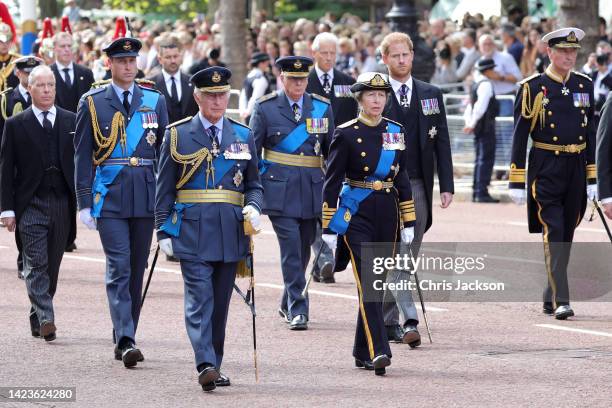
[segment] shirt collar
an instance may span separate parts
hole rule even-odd
[[[58,62],[60,61],[56,61],[56,64],[59,72],[62,72],[63,69],[68,68],[69,70],[73,70],[73,63],[72,61],[67,65],[66,66],[60,63]]]
[[[546,75],[552,79],[553,80],[559,83],[564,84],[568,81],[571,74],[571,70],[568,72],[565,78],[561,77],[561,75],[555,72],[552,67],[552,64],[547,67],[545,71]]]
[[[405,84],[409,88],[410,92],[412,91],[413,87],[413,79],[411,75],[408,80],[404,83],[398,81],[391,77],[389,77],[389,80],[391,85],[394,92],[394,93],[398,93],[401,86]]]
[[[19,91],[22,96],[25,96],[28,92],[28,90],[20,84],[18,86]]]
[[[38,117],[44,112],[33,104],[31,106],[32,110],[36,117]],[[56,108],[54,104],[48,111],[52,115],[50,116],[55,117],[56,113]],[[48,118],[51,120],[51,119],[49,116]]]
[[[171,77],[174,77],[176,82],[178,83],[180,79],[180,71],[178,71],[173,75],[172,75],[163,69],[162,70],[162,74],[164,77],[164,81],[167,82],[171,81]]]
[[[201,122],[205,130],[206,130],[213,125],[218,129],[218,130],[219,135],[222,131],[223,127],[223,117],[222,117],[215,123],[214,124],[209,121],[203,116],[201,112],[198,113]]]
[[[326,72],[328,74],[330,83],[332,82],[333,78],[333,67],[327,72],[321,70],[318,66],[318,64],[315,64],[315,68],[317,76],[319,79],[323,80],[323,76]]]
[[[113,82],[111,80],[111,85],[116,93],[119,97],[120,101],[122,101],[124,89],[118,86]],[[127,90],[130,92],[130,96],[133,96],[134,92],[134,88],[135,86],[133,81],[129,89]]]
[[[300,110],[302,109],[304,96],[302,95],[298,101],[294,101],[289,98],[287,94],[286,97],[290,107],[295,103],[297,103]]]

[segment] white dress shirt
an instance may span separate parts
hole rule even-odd
[[[220,145],[222,142],[223,118],[222,116],[215,124],[214,122],[214,124],[210,122],[203,116],[201,112],[198,113],[201,122],[206,132],[206,136],[208,137],[208,129],[213,125],[217,128],[217,132],[216,135]]]
[[[252,81],[252,93],[250,99],[247,100],[245,87],[242,89],[239,100],[239,110],[242,115],[249,116],[252,112],[255,104],[258,99],[265,94],[265,92],[268,87],[268,80],[263,72],[259,68],[254,68],[248,73],[247,78],[251,78],[257,76],[259,76]]]
[[[477,93],[477,101],[472,108],[472,104],[468,104],[464,113],[465,127],[474,128],[479,120],[480,120],[485,113],[488,107],[490,99],[494,96],[492,85],[490,81],[485,80],[485,81],[479,83],[476,93]],[[482,81],[483,77],[481,73],[475,73],[475,80],[477,82]]]
[[[318,66],[319,65],[315,64],[315,69],[317,76],[319,79],[322,86],[324,85],[324,79],[323,75],[327,73],[329,78],[328,77],[329,84],[331,87],[333,80],[334,76],[333,72],[333,68],[326,72],[321,70]]]
[[[18,88],[19,92],[24,100],[28,101],[29,95],[29,93],[27,89],[21,85],[21,82],[18,86]]]
[[[400,89],[402,85],[407,85],[408,89],[407,97],[410,104],[413,88],[413,80],[411,75],[405,83],[400,82],[389,76],[389,80],[393,90],[395,96],[399,104],[401,102],[400,95]]]
[[[182,88],[181,84],[180,71],[178,71],[173,75],[170,74],[163,69],[162,68],[162,73],[168,94],[171,95],[171,92],[172,82],[171,78],[174,77],[176,85],[177,93],[177,97],[179,101],[180,101],[182,94]]]
[[[506,76],[509,74],[516,78],[517,82],[522,79],[522,74],[512,55],[506,52],[495,51],[491,57],[494,61],[496,65],[494,71],[502,75]],[[515,92],[518,88],[517,84],[506,81],[493,80],[492,82],[495,93],[497,95],[509,94]]]
[[[74,84],[74,70],[73,63],[71,62],[66,66],[63,65],[57,61],[56,60],[56,65],[62,79],[66,78],[65,77],[65,73],[63,70],[67,68],[69,70],[68,73],[71,80],[71,84]]]

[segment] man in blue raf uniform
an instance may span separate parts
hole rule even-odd
[[[589,76],[570,71],[575,64],[580,41],[584,36],[584,32],[577,28],[564,28],[545,35],[542,40],[548,43],[547,51],[551,64],[544,73],[534,75],[522,81],[515,105],[513,144],[509,183],[511,198],[518,204],[523,204],[527,198],[530,233],[543,233],[545,261],[548,285],[544,292],[543,312],[563,321],[574,314],[569,304],[567,269],[574,232],[585,212],[587,197],[591,200],[597,197],[595,158],[595,141],[593,87]],[[529,135],[532,140],[526,181],[525,156]]]
[[[80,220],[90,229],[98,229],[106,257],[106,288],[114,330],[115,358],[122,361],[126,367],[131,367],[143,360],[142,352],[135,348],[135,336],[140,312],[142,283],[151,243],[154,223],[153,212],[155,201],[155,161],[167,122],[167,111],[164,97],[157,92],[134,84],[137,71],[136,59],[142,43],[132,38],[118,38],[103,50],[108,54],[113,79],[109,85],[85,93],[79,102],[75,139],[75,181]]]
[[[160,247],[166,255],[179,257],[185,288],[185,319],[188,335],[194,350],[199,383],[205,391],[212,391],[217,385],[230,385],[229,378],[219,373],[223,357],[227,315],[237,268],[241,267],[249,251],[249,237],[244,233],[243,220],[247,220],[253,228],[259,228],[263,196],[253,135],[248,127],[224,117],[228,105],[230,86],[228,81],[232,73],[226,68],[215,66],[200,71],[190,78],[195,87],[194,96],[200,111],[194,118],[189,117],[168,126],[161,150],[156,202],[156,224]]]
[[[255,105],[250,124],[254,134],[258,152],[260,158],[260,172],[264,189],[264,203],[263,212],[269,216],[279,240],[285,289],[282,298],[279,313],[289,323],[292,330],[307,330],[308,312],[308,300],[300,295],[305,286],[305,272],[310,256],[310,246],[315,239],[317,219],[321,214],[323,178],[322,161],[327,152],[334,130],[333,116],[328,99],[305,92],[309,67],[314,63],[310,58],[292,56],[278,59],[276,63],[280,69],[284,90],[263,96]]]

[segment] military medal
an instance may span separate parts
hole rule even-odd
[[[213,140],[212,144],[212,148],[211,152],[216,158],[219,155],[220,151],[217,144],[216,140]]]
[[[430,99],[420,100],[422,109],[424,115],[428,115],[439,114],[440,112],[439,106],[437,98],[434,98]]]
[[[236,142],[229,145],[223,154],[224,158],[228,160],[251,160],[251,155],[248,143],[240,143]]]
[[[432,126],[432,127],[428,132],[428,136],[429,134],[430,139],[434,139],[438,132],[436,128],[436,126]]]
[[[405,148],[404,137],[404,133],[382,133],[383,145],[383,150],[404,150]]]
[[[561,91],[562,95],[566,96],[569,95],[569,89],[564,85]]]
[[[306,118],[306,128],[307,132],[312,134],[323,133],[328,133],[328,118]]]
[[[315,155],[319,156],[321,149],[321,144],[319,140],[317,140],[314,146],[314,151]]]
[[[352,94],[350,90],[350,85],[334,85],[334,91],[335,97],[352,97]]]
[[[326,94],[329,94],[331,91],[331,85],[328,83],[323,89]]]
[[[141,112],[142,121],[142,125],[145,130],[149,130],[146,137],[146,140],[149,145],[152,146],[156,143],[156,134],[154,129],[158,128],[157,116],[156,112],[150,111]]]
[[[239,187],[243,180],[243,174],[241,170],[239,168],[234,175],[233,180],[235,186],[238,187]]]
[[[573,103],[575,107],[579,108],[586,107],[590,107],[590,101],[589,94],[587,93],[573,93]]]

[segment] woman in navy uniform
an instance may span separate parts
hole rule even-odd
[[[373,270],[362,269],[362,243],[367,242],[391,243],[392,250],[383,255],[393,257],[399,236],[403,243],[410,243],[414,234],[415,212],[407,170],[403,129],[402,125],[381,116],[391,87],[384,74],[369,72],[361,75],[351,89],[360,105],[361,111],[358,117],[339,126],[336,130],[330,147],[327,172],[323,192],[323,239],[332,250],[336,250],[338,234],[341,236],[341,243],[336,254],[336,270],[344,270],[350,256],[358,288],[359,310],[353,354],[356,366],[375,371],[376,375],[384,375],[386,366],[391,364],[391,352],[384,323],[382,304],[382,292],[367,288],[364,282],[373,282]],[[368,294],[364,300],[364,290]]]

